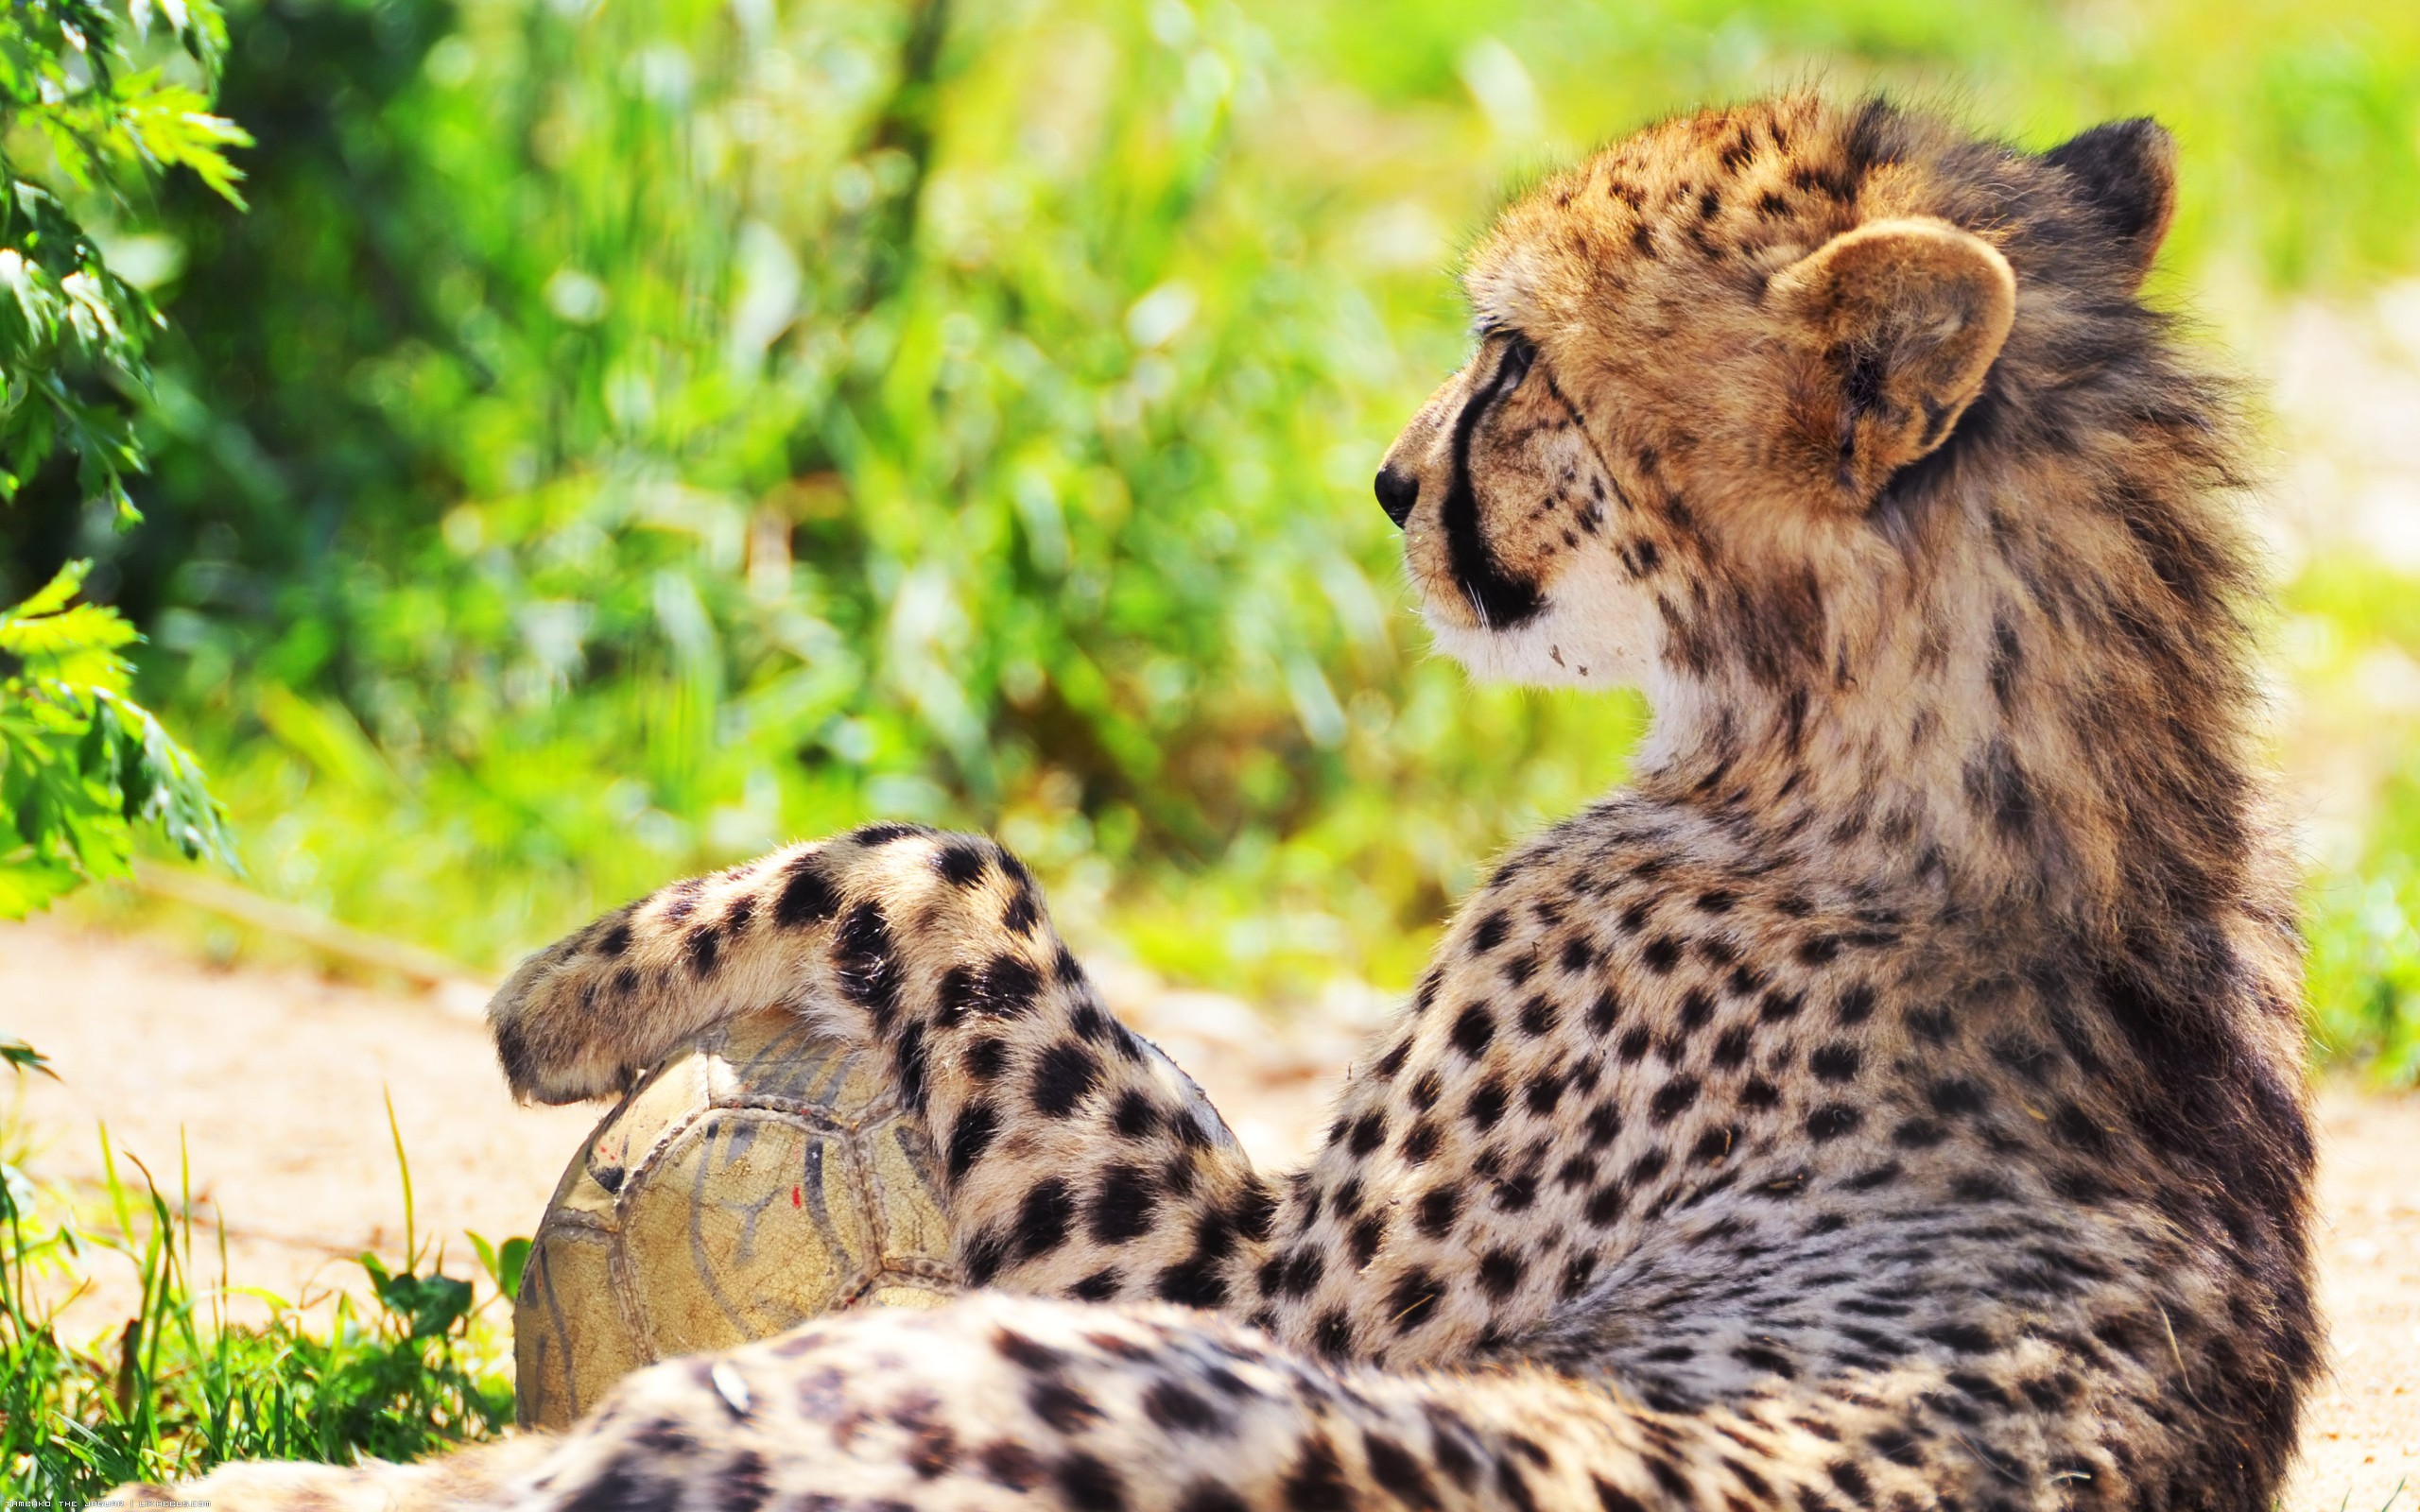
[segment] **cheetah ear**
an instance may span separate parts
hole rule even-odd
[[[1766,294],[1819,372],[1806,415],[1812,440],[1830,461],[1835,482],[1854,507],[1863,507],[1894,472],[1937,448],[1979,392],[2013,325],[2015,279],[1996,249],[1945,221],[1927,217],[1876,220],[1835,237],[1773,278]]]
[[[2045,154],[2042,161],[2066,172],[2093,218],[2116,242],[2128,276],[2126,285],[2130,293],[2145,277],[2173,218],[2176,189],[2176,145],[2171,134],[2146,116],[2092,128]]]

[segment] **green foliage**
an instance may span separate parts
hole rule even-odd
[[[239,24],[228,108],[263,124],[252,216],[197,212],[194,256],[215,297],[178,307],[194,349],[166,402],[153,548],[178,558],[159,630],[185,662],[183,691],[225,734],[212,765],[279,822],[255,857],[272,882],[307,875],[315,902],[430,933],[456,953],[498,959],[669,873],[884,812],[996,828],[1080,898],[1083,867],[1115,868],[1123,914],[1187,971],[1293,961],[1306,982],[1346,968],[1408,971],[1407,932],[1431,920],[1510,822],[1577,800],[1615,775],[1635,709],[1468,695],[1456,672],[1418,662],[1365,477],[1412,374],[1452,360],[1450,329],[1406,353],[1367,292],[1328,270],[1352,232],[1305,242],[1317,195],[1236,149],[1236,102],[1267,110],[1266,49],[1244,22],[1077,7],[1039,24],[927,7],[804,6],[748,23],[718,8],[551,9],[473,6],[406,77],[350,51],[344,12],[274,10]],[[361,112],[336,129],[389,146],[374,181],[334,174],[320,140],[277,133],[243,35],[274,22],[285,63],[363,77]],[[1206,870],[1245,916],[1208,933],[1190,919]],[[346,289],[368,260],[403,290],[366,313]],[[1430,831],[1408,845],[1386,791],[1428,802]],[[1534,769],[1475,799],[1481,751]],[[274,450],[274,467],[216,466]],[[212,414],[209,393],[252,396]]]
[[[2324,876],[2315,889],[2307,927],[2310,941],[2309,993],[2318,1020],[2315,1028],[2322,1056],[2352,1064],[2368,1064],[2381,1080],[2396,1085],[2420,1081],[2420,771],[2400,773],[2389,794],[2377,843],[2361,869]]]
[[[1457,104],[1468,91],[1511,146],[1545,157],[1603,138],[1651,113],[1812,80],[1841,91],[1877,85],[2043,148],[2101,119],[2153,114],[2178,135],[2184,157],[2179,215],[2166,260],[2171,274],[2248,273],[2274,289],[2336,288],[2420,267],[2420,223],[2409,212],[2420,190],[2420,12],[2384,0],[2141,0],[2051,4],[2014,0],[1942,7],[1910,0],[1654,0],[1616,6],[1463,6],[1450,0],[1400,0],[1383,7],[1254,5],[1284,57],[1312,58],[1373,98]],[[1525,109],[1518,73],[1507,78],[1495,42],[1529,74],[1533,105]]]
[[[2300,694],[2295,718],[2299,742],[2336,756],[2333,780],[2344,816],[2321,829],[2325,845],[2306,898],[2309,990],[2316,1047],[2323,1057],[2369,1066],[2382,1081],[2397,1084],[2420,1083],[2420,582],[2374,563],[2328,558],[2304,573],[2289,596],[2289,671]]]
[[[22,918],[85,880],[128,875],[136,826],[153,822],[185,857],[234,860],[220,807],[208,792],[199,767],[149,713],[128,697],[131,667],[118,652],[140,637],[113,609],[72,602],[90,564],[73,561],[30,599],[0,613],[0,655],[16,665],[0,677],[0,919]]]
[[[32,1046],[21,1040],[0,1040],[0,1061],[18,1071],[34,1070],[56,1078],[56,1073],[51,1070],[47,1058]]]
[[[127,196],[167,168],[185,166],[215,192],[234,202],[237,174],[223,152],[250,140],[230,122],[209,113],[207,90],[224,43],[223,22],[210,0],[167,5],[166,28],[188,77],[155,58],[153,7],[139,0],[124,10],[89,0],[27,0],[0,10],[0,499],[11,498],[57,449],[74,459],[80,494],[103,501],[126,523],[137,517],[123,479],[143,466],[127,399],[146,385],[145,339],[159,318],[143,294],[112,267],[77,209],[106,215],[128,208]]]
[[[501,1297],[517,1297],[521,1279],[531,1249],[531,1241],[526,1237],[512,1237],[498,1246],[475,1231],[467,1234],[484,1268],[492,1280]]]
[[[225,39],[219,11],[207,0],[165,4],[165,36],[182,52],[158,60],[149,0],[122,12],[88,0],[29,0],[0,9],[0,501],[11,499],[57,455],[73,464],[75,491],[128,525],[138,518],[124,479],[144,465],[131,410],[148,379],[145,341],[159,318],[145,296],[114,269],[82,222],[93,215],[119,217],[156,175],[181,165],[231,202],[237,175],[223,150],[250,139],[207,110],[207,91]],[[91,564],[70,560],[26,601],[0,611],[0,919],[22,918],[86,879],[127,874],[134,825],[156,820],[184,855],[232,859],[220,814],[192,759],[130,695],[130,666],[118,653],[140,637],[112,608],[73,601]]]
[[[500,1430],[511,1421],[511,1393],[502,1342],[472,1308],[472,1286],[409,1243],[400,1269],[363,1254],[375,1302],[365,1310],[344,1296],[318,1324],[278,1298],[266,1327],[225,1326],[222,1289],[197,1281],[190,1199],[171,1204],[145,1174],[139,1194],[120,1178],[104,1131],[107,1218],[83,1221],[61,1194],[38,1189],[16,1166],[0,1162],[0,1496],[78,1506],[121,1481],[190,1479],[229,1459],[301,1459],[342,1463],[360,1455],[403,1461]],[[138,1314],[114,1339],[80,1346],[62,1337],[58,1313],[39,1301],[112,1253],[132,1267],[142,1289]]]

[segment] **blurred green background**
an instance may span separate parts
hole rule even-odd
[[[2323,1053],[2408,1081],[2420,1061],[2420,7],[2352,0],[1836,0],[1824,4],[994,1],[272,0],[233,5],[221,112],[248,129],[244,214],[186,177],[106,250],[168,314],[131,534],[55,466],[0,514],[0,603],[24,595],[68,557],[99,558],[90,588],[142,625],[141,686],[214,773],[258,889],[490,968],[666,878],[882,815],[992,830],[1036,865],[1071,933],[1171,975],[1284,1004],[1344,978],[1400,988],[1491,850],[1617,781],[1638,704],[1475,688],[1426,651],[1368,481],[1392,430],[1465,350],[1454,255],[1521,178],[1670,110],[1808,82],[1843,93],[1878,85],[2035,148],[2111,116],[2157,114],[2183,144],[2184,206],[2153,286],[2239,369],[2279,387],[2264,501],[2288,604],[2277,620],[2279,746],[2312,852],[2313,984]]]

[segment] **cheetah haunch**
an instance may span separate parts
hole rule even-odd
[[[2248,749],[2247,553],[2221,493],[2235,479],[2228,406],[2136,297],[2172,207],[2171,143],[2148,121],[2105,126],[2034,157],[1889,107],[1796,96],[1663,123],[1545,183],[1507,212],[1469,265],[1478,348],[1391,448],[1377,486],[1441,644],[1479,673],[1545,683],[1644,686],[1655,714],[1631,786],[1517,849],[1458,915],[1406,1011],[1356,1065],[1324,1145],[1300,1172],[1257,1174],[1192,1083],[1103,1010],[1016,861],[987,842],[886,825],[664,889],[533,958],[492,1009],[511,1084],[549,1102],[599,1095],[706,1023],[772,1004],[881,1050],[944,1157],[963,1271],[991,1291],[928,1314],[825,1318],[779,1339],[639,1373],[574,1431],[419,1468],[224,1471],[201,1494],[501,1506],[1300,1509],[2268,1508],[2316,1357],[2306,1235],[2311,1146],[2299,1081],[2298,951],[2287,871]]]

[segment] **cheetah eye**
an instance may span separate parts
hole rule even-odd
[[[1494,387],[1496,396],[1509,395],[1520,386],[1537,356],[1537,349],[1530,339],[1516,332],[1508,332],[1506,347],[1497,372]]]

